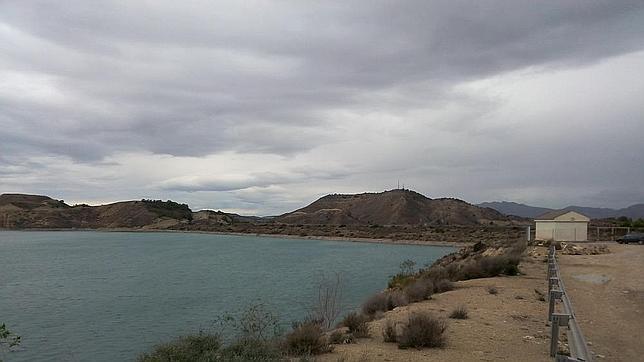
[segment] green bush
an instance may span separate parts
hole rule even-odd
[[[241,362],[252,361],[284,361],[283,354],[280,349],[279,340],[274,340],[266,341],[257,339],[241,338],[235,341],[223,350],[219,358],[213,361],[223,361],[237,361]],[[209,362],[214,360],[205,360]]]
[[[446,343],[446,339],[445,332],[447,328],[446,323],[430,314],[423,313],[421,314],[413,314],[409,319],[408,323],[404,326],[402,334],[398,338],[398,344],[400,349],[411,348],[438,348],[443,347]]]
[[[192,212],[187,204],[181,204],[174,202],[170,200],[167,201],[142,199],[141,202],[143,203],[147,210],[158,215],[160,217],[167,217],[177,219],[182,219],[193,220]]]
[[[162,362],[171,361],[175,362],[204,361],[217,361],[220,357],[220,351],[221,345],[220,336],[216,334],[208,334],[199,332],[199,334],[181,337],[172,342],[161,344],[155,347],[151,353],[142,355],[137,359],[141,362]]]
[[[388,288],[392,289],[395,288],[403,288],[408,285],[414,282],[415,281],[415,277],[411,275],[404,274],[400,274],[400,273],[395,275],[391,276],[388,282]]]

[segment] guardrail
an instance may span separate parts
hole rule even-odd
[[[587,347],[587,343],[577,323],[571,302],[567,295],[557,262],[555,245],[549,247],[548,256],[548,271],[547,275],[548,285],[549,304],[548,313],[548,320],[551,324],[551,333],[550,356],[555,358],[556,362],[575,361],[592,361],[591,354]],[[560,327],[567,327],[567,333],[570,356],[558,354],[558,348]],[[557,301],[561,301],[561,313],[556,313],[557,305]]]

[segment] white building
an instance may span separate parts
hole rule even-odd
[[[535,239],[540,240],[571,241],[587,241],[587,235],[588,225],[590,218],[574,211],[558,210],[560,211],[552,211],[535,218],[536,230]]]

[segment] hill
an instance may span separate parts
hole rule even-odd
[[[505,215],[511,215],[529,218],[533,218],[540,215],[553,210],[548,208],[538,207],[513,202],[503,201],[500,202],[485,202],[478,204],[478,206],[491,208],[500,212]]]
[[[561,210],[569,210],[579,212],[593,219],[614,218],[623,216],[634,219],[640,218],[644,218],[644,204],[635,204],[628,207],[619,209],[586,207],[580,206],[567,206]],[[523,217],[534,218],[544,213],[555,210],[548,208],[538,207],[512,202],[503,201],[499,202],[485,202],[477,205],[494,209],[505,215],[513,215]]]
[[[97,206],[81,205],[71,206],[60,200],[56,200],[46,196],[17,194],[1,194],[0,199],[0,228],[16,229],[29,228],[124,228],[147,227],[169,227],[192,219],[192,212],[187,205],[180,204],[170,201],[153,200],[127,201]]]
[[[414,191],[397,189],[380,193],[344,194],[332,194],[323,197],[303,208],[278,216],[274,221],[291,224],[372,225],[466,225],[486,224],[498,222],[509,222],[509,218],[495,210],[473,205],[461,200],[449,198],[431,199]]]

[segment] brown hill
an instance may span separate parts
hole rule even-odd
[[[31,228],[121,228],[144,227],[171,227],[183,221],[192,220],[192,213],[188,206],[168,201],[153,200],[127,201],[97,206],[81,205],[71,206],[61,201],[45,196],[17,194],[1,194],[0,199],[0,228],[14,229]]]
[[[397,189],[380,193],[366,193],[349,195],[335,194],[325,196],[305,207],[277,217],[275,221],[291,224],[345,224],[349,225],[364,224],[395,225],[470,225],[496,223],[509,223],[509,218],[495,210],[476,206],[460,200],[451,198],[431,199],[411,190],[401,190]]]

